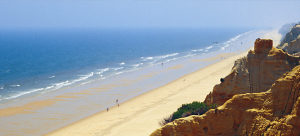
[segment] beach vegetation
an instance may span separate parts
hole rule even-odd
[[[217,104],[215,104],[207,105],[206,103],[194,101],[194,102],[186,104],[182,104],[182,106],[177,109],[174,113],[167,117],[166,117],[159,121],[159,124],[162,126],[179,118],[186,117],[192,115],[201,115],[208,111],[208,110],[217,108]]]

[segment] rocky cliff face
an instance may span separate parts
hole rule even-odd
[[[280,49],[273,48],[272,40],[268,39],[257,39],[255,42],[254,51],[249,51],[248,55],[245,57],[237,60],[228,76],[225,77],[223,82],[214,86],[213,90],[206,98],[204,102],[208,104],[217,103],[215,104],[222,105],[233,96],[237,94],[251,93],[255,93],[267,91],[272,85],[275,81],[285,73],[289,71],[299,63],[300,59],[299,57],[292,56],[284,52]]]
[[[299,23],[295,22],[290,22],[292,23],[288,23],[284,25],[280,28],[278,32],[282,35],[284,36],[285,35],[291,30],[291,28],[297,24]]]
[[[151,134],[151,136],[170,136],[168,135],[177,136],[212,135],[284,135],[288,136],[293,135],[300,135],[300,66],[296,66],[291,72],[285,74],[274,83],[268,91],[259,93],[248,93],[235,95],[221,106],[216,109],[213,109],[200,116],[195,115],[184,118],[178,119],[158,129]],[[254,87],[253,91],[257,92]]]
[[[292,27],[292,29],[286,34],[284,39],[283,40],[277,48],[278,48],[282,49],[286,51],[290,54],[291,54],[295,53],[300,52],[300,23]]]

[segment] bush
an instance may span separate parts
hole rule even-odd
[[[162,126],[179,118],[186,117],[192,115],[201,115],[205,113],[207,111],[211,109],[213,109],[217,107],[217,104],[207,105],[207,104],[202,102],[198,102],[194,101],[194,102],[187,104],[182,104],[182,106],[181,107],[177,109],[177,111],[173,113],[173,114],[169,116],[171,117],[167,117],[158,122]]]

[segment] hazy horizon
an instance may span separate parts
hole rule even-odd
[[[202,0],[198,1],[191,0],[187,1],[179,0],[174,1],[166,0],[147,0],[143,1],[139,0],[103,0],[99,1],[93,0],[81,0],[43,1],[31,0],[27,1],[23,0],[11,0],[9,1],[0,1],[0,28],[60,28],[99,28],[118,27],[122,28],[143,27],[261,27],[278,28],[287,23],[300,21],[300,8],[298,8],[300,1],[217,1],[206,1]]]

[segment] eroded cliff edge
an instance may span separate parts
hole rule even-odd
[[[208,104],[217,103],[215,104],[221,105],[231,98],[237,94],[252,93],[265,92],[271,87],[273,83],[285,73],[289,71],[293,68],[299,64],[300,58],[296,56],[292,56],[280,49],[274,48],[272,40],[268,39],[256,39],[254,47],[254,51],[250,51],[246,57],[236,60],[231,72],[227,75],[221,83],[214,86],[213,91],[209,94],[207,96],[204,102]]]
[[[299,55],[300,49],[300,23],[296,24],[291,28],[291,29],[285,36],[283,40],[281,41],[280,45],[277,46],[277,48],[282,49],[289,53],[290,54],[295,54]]]
[[[210,110],[204,114],[200,116],[195,115],[178,119],[158,129],[151,134],[151,136],[166,136],[173,135],[177,136],[186,135],[192,136],[193,135],[300,135],[300,83],[300,66],[296,66],[292,71],[284,74],[278,79],[276,81],[268,91],[259,93],[254,93],[239,94],[235,95],[221,106],[214,110]],[[254,92],[257,91],[253,88]]]

